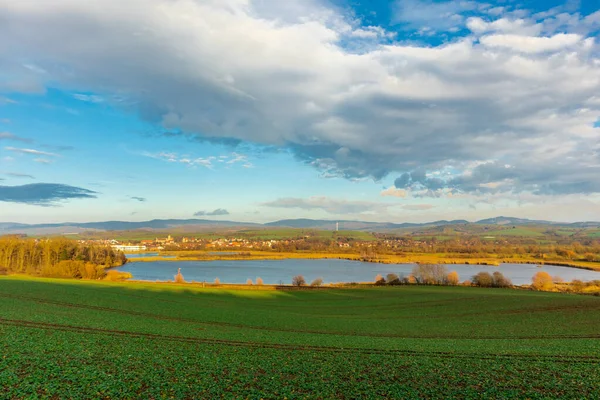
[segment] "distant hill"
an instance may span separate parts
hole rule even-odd
[[[495,225],[542,225],[561,224],[554,222],[539,220],[532,220],[520,218],[508,217],[500,216],[498,217],[490,218],[477,221],[476,224]]]
[[[264,224],[264,226],[277,227],[285,227],[296,228],[313,229],[334,230],[338,222],[340,230],[385,230],[407,228],[427,226],[437,226],[455,224],[465,224],[470,222],[463,220],[445,221],[445,220],[428,223],[404,223],[372,222],[348,220],[324,220],[302,219],[287,219]]]
[[[69,222],[64,223],[42,224],[28,224],[6,223],[0,223],[0,234],[16,233],[37,234],[68,233],[79,233],[86,230],[115,231],[144,229],[153,230],[161,230],[180,227],[241,227],[258,227],[262,224],[200,219],[156,219],[154,220],[137,222],[123,221],[112,221],[81,223]]]
[[[600,222],[588,222],[564,223],[499,216],[494,218],[484,219],[474,222],[463,220],[442,220],[425,223],[400,223],[345,220],[293,219],[286,219],[263,224],[220,220],[196,219],[156,219],[148,221],[135,222],[127,221],[112,221],[77,223],[73,222],[46,224],[27,224],[4,222],[0,222],[0,234],[9,234],[20,233],[32,235],[79,233],[86,231],[113,231],[136,230],[164,230],[180,228],[190,231],[197,229],[206,230],[212,228],[255,228],[253,229],[280,227],[306,229],[335,230],[338,222],[340,230],[373,231],[378,231],[382,232],[400,229],[457,225],[532,225],[543,225],[562,226],[574,228],[600,227]]]

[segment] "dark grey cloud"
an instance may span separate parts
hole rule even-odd
[[[29,174],[20,173],[16,172],[5,172],[4,174],[11,177],[18,178],[24,178],[35,179],[35,177]]]
[[[493,193],[511,191],[515,193],[525,192],[525,191],[540,195],[588,194],[600,192],[600,182],[597,178],[600,173],[600,165],[589,165],[585,167],[571,163],[569,159],[549,164],[536,162],[511,165],[495,162],[483,164],[475,167],[469,175],[457,177],[449,181],[448,186],[458,188],[466,192],[476,192]]]
[[[443,179],[437,178],[428,177],[426,171],[421,168],[416,170],[409,173],[404,173],[397,178],[394,182],[396,188],[406,189],[410,188],[421,187],[426,189],[435,190],[443,188],[447,186],[447,184]]]
[[[135,200],[141,202],[145,202],[147,199],[143,197],[134,196],[130,196],[130,199]]]
[[[225,209],[219,208],[212,211],[199,211],[195,213],[194,212],[194,216],[216,216],[229,215],[229,212]]]
[[[70,199],[91,198],[96,198],[97,192],[82,188],[62,184],[46,183],[31,184],[18,186],[0,186],[0,201],[46,206],[53,205],[61,201]]]
[[[0,140],[6,140],[17,141],[25,143],[30,143],[33,141],[30,139],[26,138],[15,135],[9,132],[0,132]]]

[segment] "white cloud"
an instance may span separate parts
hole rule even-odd
[[[583,38],[577,34],[557,34],[551,37],[541,37],[525,36],[509,34],[499,34],[497,35],[488,35],[480,38],[480,42],[486,46],[490,47],[503,48],[514,50],[525,53],[537,53],[557,51],[566,48],[571,47],[579,43]]]
[[[183,164],[191,167],[200,166],[205,167],[212,170],[215,166],[214,162],[219,162],[230,165],[237,164],[241,164],[243,168],[252,168],[253,164],[248,161],[248,156],[234,152],[229,155],[201,157],[186,155],[181,155],[173,152],[163,151],[158,153],[146,152],[142,152],[141,155],[147,157],[169,162]]]
[[[382,191],[381,191],[380,195],[383,197],[388,197],[386,196],[405,198],[407,195],[407,191],[403,189],[398,189],[392,186]]]
[[[386,32],[386,30],[381,27],[377,26],[366,26],[368,27],[363,27],[355,29],[351,31],[350,36],[365,39],[390,38],[396,37],[396,33],[392,32]]]
[[[92,103],[101,103],[105,101],[103,97],[101,96],[96,95],[78,94],[73,94],[73,98],[74,98],[81,101]]]
[[[6,148],[4,149],[9,151],[23,154],[43,156],[58,157],[58,154],[43,151],[32,149],[25,148],[5,147]]]
[[[486,21],[480,17],[472,17],[466,20],[466,27],[475,33],[482,34],[480,33],[495,32],[517,34],[534,36],[538,35],[542,32],[543,26],[537,23],[523,19],[517,19],[501,18],[490,22]]]

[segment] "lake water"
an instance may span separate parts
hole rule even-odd
[[[125,255],[128,259],[132,259],[148,257],[159,257],[165,259],[169,259],[176,258],[176,256],[159,256],[159,252],[146,252],[142,253],[138,253],[126,254]]]
[[[246,283],[247,279],[255,281],[257,277],[262,278],[265,284],[290,284],[294,275],[303,275],[308,283],[319,277],[326,283],[343,282],[372,282],[377,274],[385,275],[390,273],[410,275],[414,264],[380,264],[334,259],[287,259],[283,260],[177,261],[133,262],[117,268],[121,271],[130,272],[135,280],[172,280],[179,267],[186,281],[201,281],[212,282],[218,277],[222,283]],[[478,272],[484,271],[491,272],[500,271],[516,285],[529,284],[534,274],[544,270],[553,276],[559,276],[566,281],[577,279],[584,281],[600,280],[600,272],[565,267],[549,266],[538,267],[531,264],[503,264],[499,267],[478,265],[447,264],[448,271],[457,271],[461,281],[469,279]]]

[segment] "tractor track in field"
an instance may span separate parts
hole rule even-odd
[[[79,309],[84,309],[114,313],[124,315],[129,315],[158,320],[174,321],[199,325],[225,327],[272,332],[297,333],[301,334],[357,337],[403,339],[416,339],[479,340],[529,340],[566,339],[600,339],[600,333],[595,334],[575,335],[505,336],[482,336],[478,337],[471,335],[454,335],[450,336],[440,335],[422,335],[400,334],[372,333],[360,332],[362,333],[331,331],[306,330],[290,328],[275,328],[260,326],[254,326],[227,322],[213,321],[205,321],[187,318],[166,316],[143,312],[130,310],[125,310],[107,307],[64,302],[20,295],[0,293],[0,297],[18,299],[40,303]],[[197,327],[198,330],[205,330],[205,328]]]
[[[370,355],[388,355],[430,357],[456,359],[491,360],[506,359],[517,359],[537,361],[547,361],[565,363],[585,363],[598,364],[600,360],[598,356],[573,355],[567,356],[543,355],[513,354],[462,354],[450,352],[436,351],[431,352],[411,350],[393,350],[366,348],[349,348],[325,346],[301,345],[256,342],[252,341],[240,341],[219,339],[187,337],[183,336],[167,335],[96,328],[59,324],[35,322],[31,321],[0,318],[0,325],[11,326],[21,328],[38,329],[86,334],[94,334],[141,339],[160,340],[172,342],[195,344],[222,345],[227,346],[295,351],[314,351],[321,352],[325,351],[341,353],[356,353]]]

